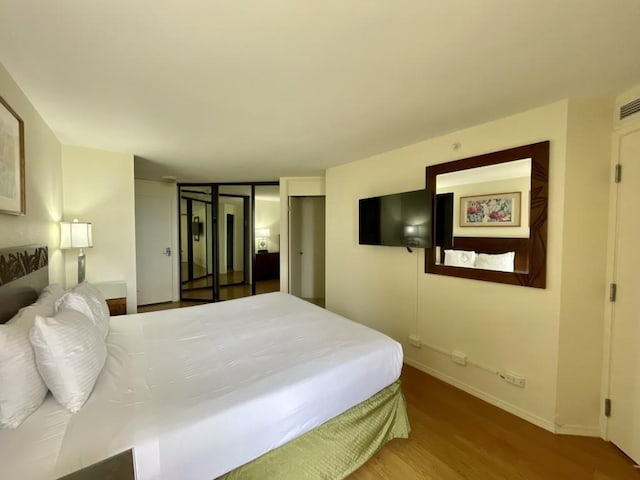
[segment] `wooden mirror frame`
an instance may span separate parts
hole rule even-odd
[[[507,272],[449,266],[435,263],[436,247],[425,248],[425,273],[435,274],[539,288],[546,288],[547,230],[548,206],[549,142],[549,141],[537,143],[426,167],[426,188],[435,193],[437,175],[529,158],[531,158],[531,179],[529,223],[529,233],[526,272]],[[432,223],[432,238],[436,238],[435,234],[436,222]]]

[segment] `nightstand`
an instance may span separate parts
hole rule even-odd
[[[127,304],[126,300],[127,292],[127,287],[125,281],[110,281],[108,282],[92,283],[103,295],[109,308],[110,314],[112,316],[123,315],[127,313]]]
[[[134,467],[132,449],[130,449],[113,456],[77,471],[60,478],[57,480],[94,480],[98,479],[105,480],[135,480],[135,471]]]

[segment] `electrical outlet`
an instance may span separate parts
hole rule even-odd
[[[411,334],[408,338],[409,344],[417,348],[421,348],[422,344],[422,343],[419,337],[415,335]]]
[[[466,354],[460,351],[453,351],[451,355],[451,360],[455,363],[464,366],[467,364],[467,358]]]
[[[506,372],[500,375],[506,382],[518,387],[523,388],[525,387],[525,378],[518,374],[510,371],[506,371]]]

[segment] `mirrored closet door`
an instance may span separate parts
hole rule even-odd
[[[180,207],[180,229],[181,300],[206,302],[226,300],[279,290],[280,201],[278,183],[240,184],[178,184]]]

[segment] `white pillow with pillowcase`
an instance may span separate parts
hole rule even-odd
[[[445,255],[444,264],[450,266],[473,268],[475,263],[476,257],[476,251],[452,250],[445,250]]]
[[[35,303],[39,305],[46,305],[50,306],[54,308],[56,302],[65,292],[64,288],[58,284],[50,284],[42,290],[38,298]]]
[[[48,389],[37,369],[33,348],[29,338],[29,332],[34,323],[36,315],[49,315],[53,313],[53,306],[35,304],[22,309],[4,325],[0,325],[0,428],[15,429],[44,402]]]
[[[486,254],[482,253],[478,254],[475,263],[475,268],[489,270],[510,272],[514,272],[514,266],[515,252],[507,252],[502,254]]]
[[[63,308],[51,317],[37,316],[30,334],[30,339],[34,349],[37,368],[44,381],[58,402],[72,413],[79,411],[89,397],[107,358],[107,349],[103,334],[88,317],[76,310]]]
[[[56,310],[67,309],[77,310],[87,316],[96,326],[100,330],[105,338],[109,332],[110,320],[109,310],[105,300],[101,293],[93,286],[85,282],[83,282],[64,294],[56,303]]]

